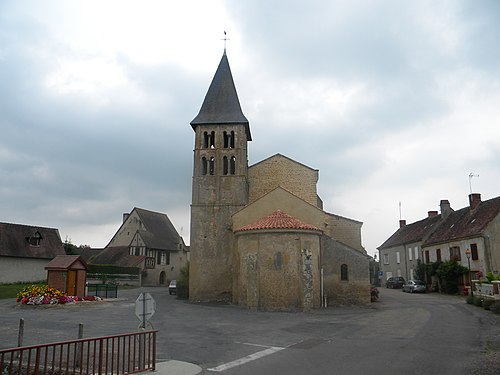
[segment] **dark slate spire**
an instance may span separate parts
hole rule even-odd
[[[225,51],[216,72],[204,100],[198,115],[192,120],[191,125],[194,130],[196,130],[196,126],[204,124],[241,124],[245,125],[247,138],[250,142],[251,138],[249,125],[248,121],[242,112],[234,83]]]

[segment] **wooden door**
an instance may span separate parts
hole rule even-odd
[[[67,277],[66,291],[67,295],[72,296],[76,295],[76,287],[77,275],[77,271],[73,270],[68,270]]]

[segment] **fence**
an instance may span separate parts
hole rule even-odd
[[[97,296],[103,298],[117,298],[118,286],[114,284],[88,284],[87,286],[87,290],[86,295],[91,296]]]
[[[129,374],[146,371],[154,371],[156,367],[156,330],[142,332],[67,341],[38,345],[13,348],[0,350],[0,375],[60,375],[119,374]]]

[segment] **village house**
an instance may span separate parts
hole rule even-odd
[[[46,280],[47,274],[45,268],[50,261],[56,256],[65,254],[62,242],[59,233],[58,229],[35,226],[9,223],[0,223],[0,283],[29,282],[41,281]]]
[[[166,214],[151,211],[136,207],[129,213],[123,214],[123,222],[106,247],[87,261],[91,264],[103,264],[139,268],[141,275],[141,286],[162,286],[179,277],[181,268],[188,264],[188,248]]]
[[[403,276],[406,280],[415,278],[415,271],[419,260],[425,263],[453,260],[458,261],[463,267],[468,267],[468,261],[465,250],[470,250],[470,258],[471,274],[491,272],[496,275],[500,272],[500,196],[482,202],[480,194],[474,193],[469,195],[469,206],[456,211],[452,209],[448,200],[441,200],[440,205],[440,214],[436,211],[429,211],[428,218],[407,225],[403,219],[400,223],[400,228],[379,247],[380,255],[380,267],[383,272],[385,280],[393,276]],[[465,274],[465,284],[470,282]]]

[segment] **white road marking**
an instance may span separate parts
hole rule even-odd
[[[223,364],[216,367],[207,369],[208,371],[221,372],[234,367],[256,360],[261,358],[275,353],[285,349],[284,347],[271,347],[266,349],[252,354],[234,361]]]

